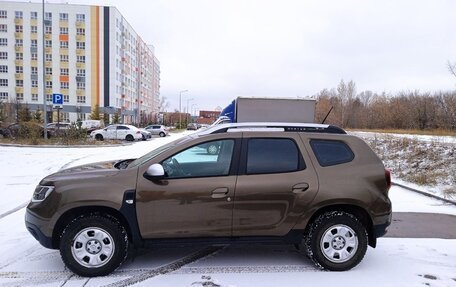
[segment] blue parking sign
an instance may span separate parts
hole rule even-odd
[[[61,94],[54,93],[53,96],[53,105],[63,105],[63,95]]]

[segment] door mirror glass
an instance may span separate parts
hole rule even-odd
[[[159,180],[164,178],[165,174],[163,166],[160,164],[151,164],[153,165],[149,166],[144,175],[144,177],[150,180]]]

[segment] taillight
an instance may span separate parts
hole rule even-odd
[[[388,190],[390,189],[391,185],[391,172],[387,169],[385,169],[385,178],[387,185]]]

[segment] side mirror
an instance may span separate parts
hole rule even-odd
[[[160,164],[151,164],[153,165],[149,166],[143,176],[147,179],[153,181],[155,181],[163,179],[165,176],[165,172],[163,166]]]

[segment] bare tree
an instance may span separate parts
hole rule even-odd
[[[448,69],[453,76],[456,77],[456,63],[452,63],[449,61],[448,60],[447,65]]]

